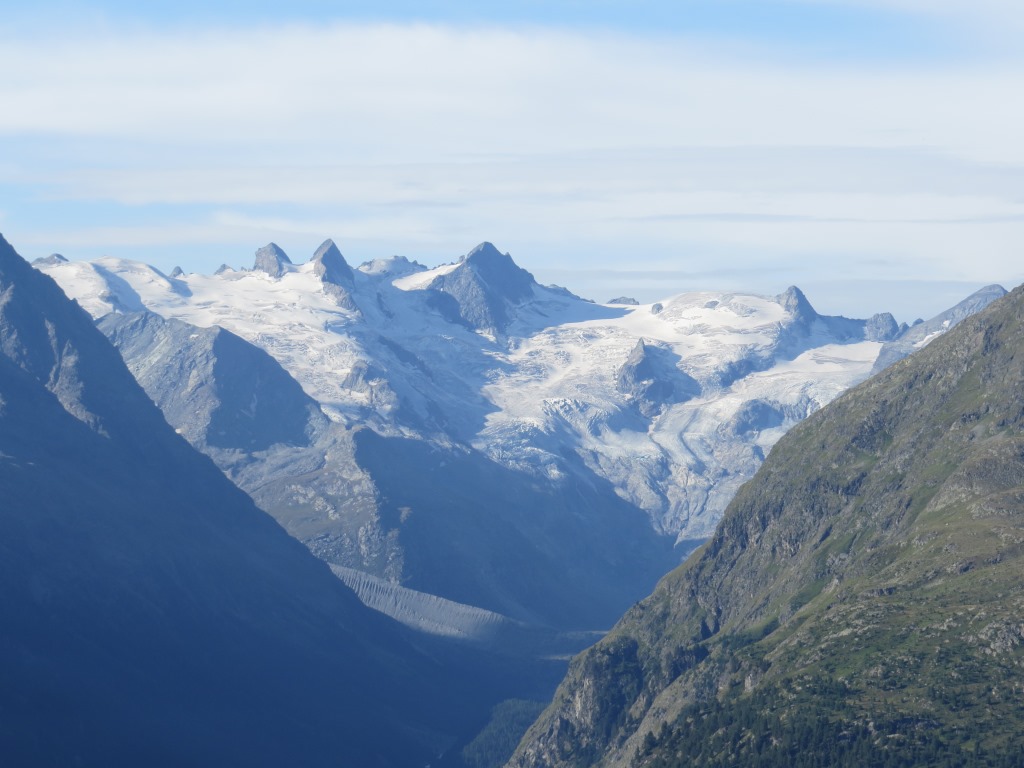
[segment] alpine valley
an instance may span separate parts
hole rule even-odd
[[[388,661],[423,707],[379,716],[403,724],[410,740],[390,745],[405,756],[430,747],[449,765],[491,766],[506,759],[539,707],[522,700],[549,698],[570,657],[592,643],[714,531],[728,503],[786,432],[874,372],[887,377],[899,361],[1006,294],[990,285],[930,321],[899,325],[888,312],[860,320],[819,315],[795,286],[776,296],[693,292],[643,306],[625,296],[600,305],[556,286],[543,286],[488,242],[450,264],[430,269],[399,256],[351,267],[330,239],[305,264],[296,264],[274,243],[260,249],[250,270],[223,266],[213,275],[165,273],[142,263],[110,258],[75,263],[56,255],[33,262],[89,313],[173,429],[217,467],[325,565],[324,572],[378,628],[352,630],[353,640],[392,649],[401,662]],[[635,759],[661,759],[646,735],[670,743],[674,720],[725,677],[661,706],[661,696],[683,672],[717,656],[713,645],[732,631],[728,610],[702,615],[693,640],[690,619],[673,614],[643,639],[622,640],[635,618],[681,577],[674,573],[609,636],[577,660],[555,703],[520,748],[514,765],[626,765]],[[814,601],[820,573],[783,615],[757,608],[769,634]],[[770,663],[721,657],[755,692]],[[145,460],[176,477],[183,493],[196,482],[190,469],[154,458]],[[671,602],[680,613],[719,599],[693,591]],[[52,391],[72,391],[75,383],[41,372],[36,378]],[[505,746],[464,744],[483,727]],[[410,764],[396,754],[368,753],[380,764]],[[671,671],[652,675],[646,670],[666,653]],[[665,653],[651,637],[674,638],[687,636]],[[376,668],[345,652],[371,678]],[[40,330],[38,343],[51,351],[56,343]],[[752,577],[749,584],[770,585],[767,571]],[[402,693],[395,681],[379,703]],[[424,696],[440,675],[452,680]],[[721,526],[709,546],[723,548]],[[728,546],[747,551],[730,532]]]
[[[884,313],[863,321],[818,315],[797,287],[775,297],[691,292],[653,304],[594,304],[558,287],[544,287],[488,242],[453,263],[430,269],[399,256],[351,267],[330,239],[300,266],[273,243],[259,250],[252,268],[238,272],[225,265],[213,275],[163,273],[142,263],[113,259],[71,263],[56,255],[35,263],[94,316],[170,423],[371,604],[420,629],[469,639],[523,623],[565,630],[604,630],[711,532],[729,500],[786,430],[865,377],[882,361],[898,359],[1004,292],[991,285],[941,317],[908,329]]]

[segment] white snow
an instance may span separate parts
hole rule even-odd
[[[420,292],[435,279],[460,267],[458,262],[388,280],[390,259],[364,266],[354,273],[356,312],[339,306],[306,263],[275,279],[263,273],[244,271],[211,276],[188,274],[171,281],[143,263],[102,258],[92,263],[70,262],[40,267],[95,316],[138,306],[203,327],[219,325],[268,351],[336,421],[367,425],[384,434],[404,434],[441,443],[471,445],[507,465],[556,479],[568,473],[566,449],[615,486],[617,493],[647,511],[655,527],[686,538],[708,535],[736,488],[753,473],[784,430],[868,375],[882,345],[872,342],[841,343],[817,326],[793,359],[781,355],[779,343],[790,316],[774,298],[734,293],[691,292],[665,299],[658,314],[651,306],[595,305],[537,286],[533,300],[515,309],[517,317],[504,339],[490,339],[447,321],[428,307]],[[616,374],[641,338],[672,356],[678,369],[701,384],[702,394],[685,402],[670,403],[651,418],[640,417],[629,396],[616,389]],[[785,416],[780,424],[748,433],[736,433],[733,421],[745,405],[758,400]],[[730,365],[754,362],[755,372],[729,380]]]
[[[452,272],[460,265],[457,263],[452,263],[429,270],[412,274],[395,279],[391,284],[402,291],[422,290],[429,286],[430,283],[438,277]]]

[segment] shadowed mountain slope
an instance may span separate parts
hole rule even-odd
[[[844,395],[797,426],[780,440],[756,476],[739,491],[711,540],[625,616],[608,637],[575,659],[553,703],[525,737],[510,765],[522,768],[547,766],[892,765],[1024,765],[1024,448],[1024,289],[1020,288],[919,351]]]
[[[65,297],[54,281],[32,269],[0,238],[0,616],[0,762],[13,765],[315,765],[392,766],[422,764],[449,740],[460,716],[473,717],[472,693],[414,650],[396,624],[365,608],[349,589],[171,429],[85,312]]]

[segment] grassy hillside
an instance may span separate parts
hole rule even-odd
[[[630,611],[605,640],[576,659],[553,704],[527,734],[510,766],[852,765],[1024,765],[1024,291],[1019,289],[926,348],[855,389],[792,430],[775,448],[759,474],[739,492],[714,536],[696,556],[663,580],[653,595]]]

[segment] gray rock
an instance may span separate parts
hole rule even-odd
[[[536,284],[532,275],[516,265],[508,254],[502,254],[488,241],[473,249],[453,271],[433,279],[428,288],[451,297],[457,306],[458,315],[466,325],[477,330],[494,333],[502,333],[514,318],[515,308],[533,296],[533,289]]]
[[[791,286],[785,291],[775,298],[785,310],[792,315],[793,322],[799,325],[808,326],[819,316],[801,290],[795,286]]]
[[[257,250],[253,267],[253,271],[261,271],[275,278],[280,278],[292,263],[283,250],[273,242]]]
[[[866,323],[864,333],[864,338],[869,341],[878,341],[882,342],[889,341],[895,338],[900,334],[901,330],[891,313],[886,312],[873,315]]]
[[[97,324],[119,350],[133,374],[175,428],[200,451],[208,447],[235,450],[249,453],[266,450],[275,445],[308,446],[329,422],[318,406],[269,354],[220,327],[201,328],[173,319],[164,319],[152,312],[112,314],[100,319]]]
[[[354,279],[353,272],[333,240],[327,238],[318,248],[313,256],[314,272],[323,282],[347,288],[352,288]]]
[[[358,309],[352,294],[354,286],[354,273],[335,244],[332,239],[327,239],[319,246],[312,259],[314,273],[321,279],[326,293],[334,298],[340,306],[354,311]]]
[[[648,418],[656,415],[667,405],[684,402],[700,394],[701,388],[698,382],[677,367],[678,357],[668,350],[652,345],[647,345],[641,337],[637,342],[627,359],[617,371],[616,386],[620,392],[630,395],[642,415]]]

